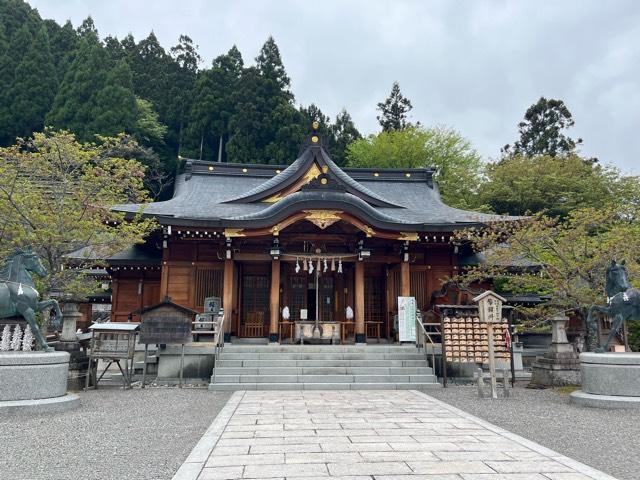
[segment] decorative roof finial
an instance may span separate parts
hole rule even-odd
[[[312,133],[311,140],[312,144],[316,144],[319,142],[319,138],[318,131],[320,125],[318,121],[316,120],[312,122]]]

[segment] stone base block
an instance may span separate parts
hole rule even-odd
[[[581,390],[570,393],[570,399],[572,403],[582,406],[609,409],[628,409],[632,408],[636,409],[640,409],[640,397],[601,395],[597,395],[586,393]]]
[[[574,368],[559,365],[535,363],[532,369],[532,374],[530,382],[530,385],[535,386],[557,387],[580,384],[580,371],[576,365]]]
[[[640,353],[601,353],[585,352],[580,355],[582,382],[582,390],[571,393],[571,401],[580,405],[603,408],[640,408]]]
[[[80,404],[80,399],[78,395],[74,394],[66,394],[60,397],[32,400],[0,401],[0,415],[36,415],[63,412],[77,408]]]
[[[200,343],[185,346],[184,352],[183,369],[183,378],[202,379],[209,379],[212,375],[214,359],[212,344],[206,343]],[[159,349],[156,355],[158,359],[157,376],[157,382],[180,378],[181,346],[169,345],[164,349]],[[151,381],[154,379],[148,375],[147,381]]]
[[[70,355],[66,352],[0,352],[0,401],[12,401],[45,399],[64,396],[66,392]]]

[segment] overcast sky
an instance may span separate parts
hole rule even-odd
[[[388,95],[393,80],[399,81],[402,91],[413,103],[412,117],[425,125],[443,124],[454,127],[469,139],[486,159],[497,157],[501,146],[517,139],[517,125],[528,106],[542,96],[563,99],[573,114],[575,123],[570,135],[584,138],[582,153],[615,165],[629,173],[640,174],[640,2],[634,0],[428,1],[325,0],[321,2],[272,0],[238,1],[190,0],[28,0],[44,17],[63,22],[69,18],[75,26],[91,14],[102,37],[111,34],[120,38],[131,32],[137,40],[154,31],[166,50],[175,44],[180,34],[188,34],[198,46],[206,66],[235,43],[250,64],[267,37],[272,34],[278,43],[298,104],[315,103],[332,118],[343,106],[349,111],[363,134],[378,131],[375,106]]]

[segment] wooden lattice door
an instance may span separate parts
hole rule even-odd
[[[319,277],[319,284],[320,288],[319,295],[319,308],[320,320],[326,322],[333,321],[334,317],[335,302],[334,295],[334,280],[333,276]]]
[[[269,318],[269,277],[266,275],[259,275],[247,274],[242,276],[242,335],[246,337],[260,337],[264,336],[265,332],[264,326],[265,320]]]
[[[364,308],[366,332],[367,337],[380,338],[384,330],[385,307],[384,302],[385,289],[384,286],[384,278],[380,276],[365,276],[364,281]]]

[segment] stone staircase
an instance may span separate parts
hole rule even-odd
[[[441,387],[428,364],[423,351],[412,345],[367,345],[363,346],[345,345],[242,345],[226,344],[222,352],[209,385],[209,390],[337,390],[420,389]]]

